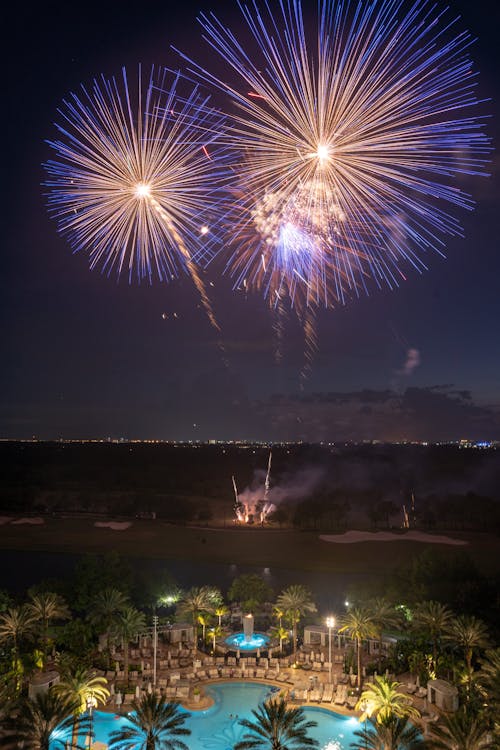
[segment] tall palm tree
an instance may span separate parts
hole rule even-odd
[[[22,638],[29,637],[33,634],[34,626],[33,616],[24,605],[20,607],[11,607],[7,611],[0,614],[0,643],[10,644],[12,651],[12,662],[15,671],[17,669],[19,660],[19,645]]]
[[[453,714],[444,714],[442,718],[442,725],[431,725],[428,743],[430,748],[437,750],[480,750],[496,747],[495,740],[485,725],[463,707]]]
[[[83,715],[89,708],[89,706],[96,707],[99,703],[104,704],[109,697],[110,693],[107,687],[107,680],[102,677],[94,675],[86,669],[79,667],[73,672],[63,673],[61,681],[55,685],[52,689],[54,693],[71,702],[74,706],[73,713],[73,724],[72,745],[76,746],[78,739],[78,735],[82,721]]]
[[[88,616],[89,622],[100,629],[106,637],[106,648],[109,660],[110,656],[110,637],[113,628],[118,619],[119,614],[130,604],[127,595],[115,588],[109,587],[96,593],[92,600],[90,612]]]
[[[419,711],[412,705],[411,698],[405,694],[398,691],[400,683],[391,681],[382,676],[376,676],[373,683],[366,685],[360,697],[356,709],[363,711],[360,721],[364,721],[367,718],[374,716],[377,724],[385,723],[392,717],[417,719],[420,715]]]
[[[242,740],[235,744],[234,750],[302,750],[319,747],[318,741],[309,736],[306,731],[318,725],[316,721],[307,721],[302,708],[288,708],[284,698],[272,698],[255,709],[251,709],[255,720],[243,719],[238,723],[250,731],[244,734]]]
[[[132,606],[127,606],[122,611],[118,612],[114,623],[111,628],[111,635],[121,641],[123,646],[124,662],[124,679],[128,682],[129,664],[129,642],[142,631],[146,628],[146,618],[144,614]]]
[[[433,661],[435,670],[437,661],[440,639],[447,629],[453,617],[453,613],[447,606],[435,601],[430,600],[421,602],[415,609],[413,613],[412,626],[415,629],[420,629],[426,632],[432,642],[433,652]]]
[[[277,605],[286,615],[289,619],[292,625],[293,635],[293,651],[294,659],[296,659],[297,645],[297,627],[300,620],[306,613],[313,613],[317,611],[316,605],[312,600],[312,595],[304,585],[291,585],[278,596]]]
[[[393,604],[383,597],[379,597],[371,600],[366,604],[371,614],[371,618],[375,628],[376,635],[378,639],[378,660],[379,672],[381,668],[383,635],[383,631],[392,628],[397,628],[401,623],[401,616],[395,608]]]
[[[361,666],[361,658],[362,644],[363,640],[375,636],[376,632],[376,628],[369,610],[361,607],[352,607],[342,618],[339,632],[347,632],[352,640],[356,642],[357,666],[357,686],[360,690],[362,681]]]
[[[30,600],[26,606],[27,610],[31,615],[34,621],[40,623],[43,658],[43,665],[45,666],[47,660],[49,624],[51,620],[63,620],[71,618],[71,613],[65,601],[59,594],[52,592],[42,592],[30,595]]]
[[[445,634],[445,638],[463,649],[465,662],[467,667],[469,678],[472,676],[472,660],[475,650],[488,646],[489,640],[486,625],[480,620],[473,616],[463,615],[455,618],[449,624],[448,632]]]
[[[54,736],[55,729],[62,734],[70,730],[72,725],[72,714],[75,709],[74,702],[50,690],[45,693],[37,693],[33,699],[25,698],[18,705],[15,715],[3,723],[5,728],[1,743],[2,748],[9,750],[20,747],[20,741],[24,750],[44,750],[64,748],[64,740]],[[85,732],[89,731],[89,723],[87,719],[82,722],[81,727]]]
[[[177,605],[177,613],[181,616],[189,617],[192,621],[194,627],[196,628],[197,620],[199,614],[212,611],[213,607],[213,598],[214,594],[213,589],[207,586],[201,587],[193,587],[183,594]]]
[[[426,750],[427,745],[420,732],[418,727],[409,723],[408,717],[400,717],[393,716],[381,723],[367,722],[362,730],[355,731],[354,735],[359,738],[359,741],[351,743],[351,747],[357,750]]]
[[[109,745],[110,750],[189,750],[187,745],[178,738],[190,734],[190,730],[184,727],[185,717],[179,710],[178,704],[166,702],[163,696],[158,697],[154,693],[144,695],[141,699],[132,701],[132,711],[128,717],[128,725],[111,733]]]

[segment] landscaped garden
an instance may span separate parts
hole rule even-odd
[[[225,748],[281,748],[326,747],[323,734],[316,740],[315,717],[328,722],[323,713],[315,715],[311,705],[356,717],[360,722],[351,740],[361,748],[435,747],[440,748],[486,748],[500,742],[500,655],[494,626],[466,610],[458,611],[445,601],[416,596],[416,581],[408,581],[408,599],[387,596],[357,597],[339,613],[318,612],[313,594],[303,585],[291,585],[276,594],[259,575],[241,575],[224,594],[215,587],[203,586],[181,591],[169,577],[151,582],[148,590],[134,588],[123,561],[115,555],[99,571],[98,560],[84,559],[70,582],[46,581],[14,599],[5,591],[0,601],[1,746],[15,748],[100,747],[101,716],[119,717],[103,741],[112,748],[190,747],[189,731],[220,708],[221,694],[210,688],[222,680],[232,686],[261,683],[269,687],[252,708],[223,721],[217,731],[230,731]],[[268,636],[264,646],[248,651],[227,644],[227,635],[243,630],[242,621],[251,612],[255,630]]]

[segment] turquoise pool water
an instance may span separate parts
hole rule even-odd
[[[246,640],[245,634],[241,632],[227,637],[224,642],[229,647],[242,651],[256,651],[260,648],[266,648],[269,642],[269,636],[262,633],[253,633],[250,639]]]
[[[204,711],[186,712],[186,727],[191,730],[191,735],[183,739],[191,750],[232,750],[236,742],[240,740],[245,730],[238,724],[241,718],[252,718],[251,709],[255,708],[272,694],[273,688],[265,684],[238,682],[236,683],[220,683],[208,686],[204,689],[214,698],[214,705]],[[311,706],[304,709],[307,719],[318,722],[318,726],[310,731],[310,735],[319,741],[321,750],[350,750],[350,743],[355,740],[353,732],[361,727],[356,718],[341,716],[316,706]],[[97,711],[94,715],[94,731],[96,740],[108,744],[110,732],[126,724],[128,719]]]

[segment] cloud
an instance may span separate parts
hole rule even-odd
[[[438,386],[432,385],[427,387],[410,387],[400,393],[389,390],[365,390],[342,393],[317,393],[309,395],[277,395],[256,405],[256,410],[263,424],[267,424],[273,432],[273,439],[293,439],[311,442],[328,441],[358,441],[362,440],[399,441],[409,440],[432,441],[456,440],[465,437],[473,439],[500,439],[500,409],[498,405],[482,406],[477,404],[469,391],[456,389],[451,385]]]

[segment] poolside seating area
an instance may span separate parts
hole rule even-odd
[[[311,648],[298,650],[295,658],[277,653],[255,654],[248,655],[231,652],[224,654],[208,655],[196,650],[193,644],[184,644],[177,648],[158,648],[156,670],[156,690],[170,700],[175,700],[193,706],[203,694],[203,685],[218,680],[246,680],[269,681],[277,685],[282,685],[289,701],[301,704],[312,703],[347,712],[355,710],[359,696],[353,689],[356,684],[356,676],[344,670],[344,654],[333,652],[331,665],[325,658],[324,654]],[[117,653],[115,669],[100,673],[123,694],[122,705],[126,706],[145,691],[152,692],[153,671],[151,648],[130,650],[131,667],[127,686],[123,687],[125,681],[121,655]],[[427,688],[421,686],[408,675],[402,682],[401,688],[423,713],[422,722],[424,729],[440,717],[436,714],[429,714],[426,710]],[[364,683],[373,683],[376,674],[364,677]],[[398,679],[395,675],[385,674],[390,679]]]

